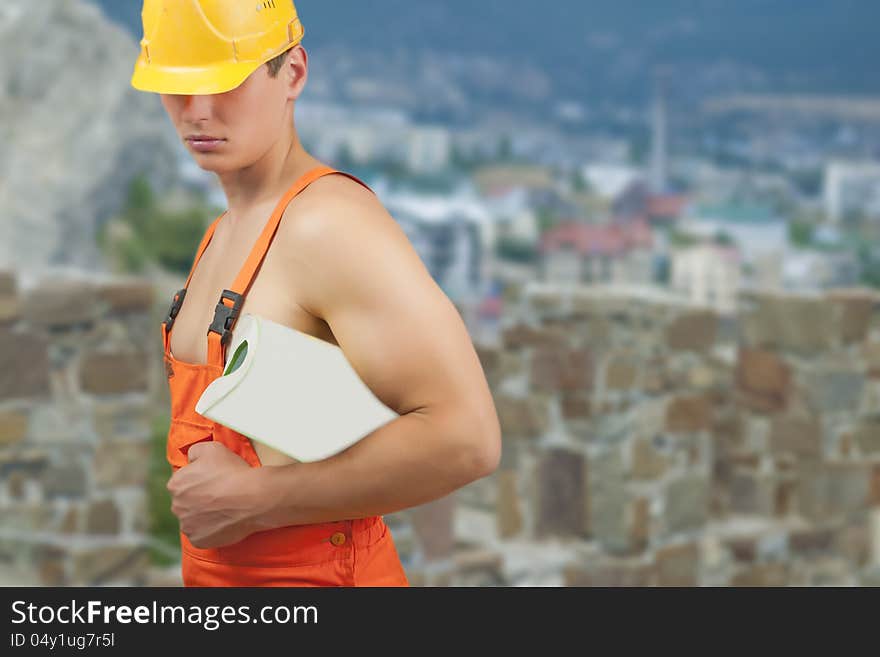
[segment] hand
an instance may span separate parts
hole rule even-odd
[[[258,497],[253,468],[243,459],[219,442],[211,440],[193,444],[188,450],[189,464],[178,469],[171,477],[166,486],[172,497],[171,511],[180,519],[180,528],[194,546],[203,549],[223,546],[237,542],[259,529],[253,521]]]

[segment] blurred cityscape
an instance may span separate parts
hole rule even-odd
[[[880,585],[880,85],[873,70],[850,65],[856,58],[880,55],[862,26],[879,16],[870,2],[820,3],[791,23],[792,34],[750,32],[757,8],[724,9],[749,45],[760,36],[779,40],[777,51],[701,52],[697,46],[722,27],[704,22],[718,3],[671,3],[665,12],[634,9],[619,9],[592,32],[581,28],[582,48],[553,51],[547,34],[535,39],[547,56],[523,56],[521,39],[502,56],[496,48],[444,51],[430,39],[381,48],[325,36],[333,24],[316,2],[301,2],[311,74],[294,116],[300,137],[311,154],[366,181],[403,228],[435,279],[462,314],[489,379],[503,428],[504,456],[498,472],[434,503],[386,517],[413,583],[425,585]],[[221,187],[180,146],[156,98],[127,88],[140,34],[139,3],[3,0],[0,35],[20,55],[0,64],[0,115],[5,144],[0,160],[0,326],[0,504],[0,573],[13,583],[175,583],[174,520],[163,506],[165,392],[161,375],[158,323],[185,277],[204,227],[226,206]],[[793,65],[787,43],[818,38],[823,19],[840,54],[810,52]],[[797,4],[776,1],[767,8],[767,27],[784,29]],[[391,11],[419,15],[424,8],[378,1],[372,15],[378,25]],[[697,43],[679,58],[657,56],[663,43]],[[506,16],[497,24],[515,39],[527,38],[526,27]],[[59,36],[47,54],[31,44],[54,25]],[[425,14],[431,35],[448,14]]]

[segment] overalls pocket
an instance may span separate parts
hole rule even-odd
[[[200,425],[181,420],[172,420],[166,446],[166,458],[173,468],[177,469],[188,464],[188,450],[194,444],[208,440],[213,440],[213,427],[209,425]]]

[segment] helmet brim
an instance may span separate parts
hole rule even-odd
[[[136,62],[131,82],[132,87],[141,91],[164,94],[185,95],[205,95],[218,94],[233,90],[243,83],[262,64],[253,62],[229,62],[216,66],[195,68],[146,66],[142,56]]]

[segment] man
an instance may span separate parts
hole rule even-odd
[[[366,185],[323,164],[304,149],[295,130],[294,107],[308,80],[308,56],[301,43],[303,30],[292,1],[145,0],[143,7],[144,39],[131,83],[138,89],[159,93],[165,110],[199,167],[215,173],[228,199],[228,211],[214,222],[200,245],[184,294],[178,294],[163,328],[173,412],[168,451],[174,472],[168,483],[174,512],[180,520],[185,585],[408,585],[381,516],[440,498],[496,469],[500,458],[500,428],[489,388],[467,331],[456,309],[432,279],[403,232]],[[223,318],[227,329],[246,311],[339,345],[358,374],[380,400],[400,415],[346,450],[321,462],[300,463],[195,414],[193,407],[204,387],[223,370]],[[234,313],[225,300],[236,299]]]

